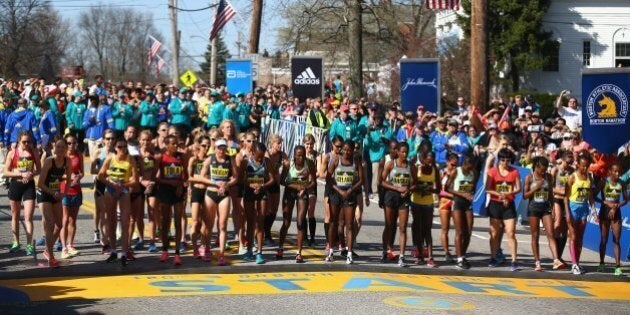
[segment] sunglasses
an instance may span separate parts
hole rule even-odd
[[[512,160],[508,159],[500,159],[501,162],[509,162]]]
[[[116,148],[121,149],[125,149],[128,147],[126,146],[116,146]]]
[[[157,131],[161,132],[165,132],[168,130],[166,129],[160,129]]]
[[[574,138],[570,137],[563,137],[564,140],[571,140]]]
[[[254,141],[251,139],[246,139],[248,140],[243,140],[248,143],[252,143]]]
[[[208,144],[200,144],[201,147],[208,147]]]
[[[105,137],[104,140],[112,140],[115,138],[111,137]]]
[[[216,140],[216,138],[212,138],[209,140],[214,141]]]
[[[65,142],[69,145],[73,145],[77,144],[77,142],[71,141],[67,142]]]
[[[335,145],[335,148],[340,149],[344,146],[341,145]]]
[[[28,140],[24,140],[26,141],[21,141],[22,144],[28,144],[31,142]]]

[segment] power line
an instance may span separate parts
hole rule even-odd
[[[217,4],[212,4],[207,7],[196,9],[184,9],[169,5],[168,7],[171,8],[173,8],[179,11],[188,12],[192,12],[201,11],[213,8],[217,6]]]

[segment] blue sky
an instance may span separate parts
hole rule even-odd
[[[80,12],[88,10],[90,6],[101,4],[110,5],[116,8],[129,8],[148,11],[153,15],[155,25],[166,40],[164,48],[170,49],[171,37],[168,4],[169,0],[144,0],[126,1],[116,0],[104,1],[82,0],[47,0],[51,5],[59,10],[64,18],[73,23],[78,20]],[[214,8],[202,11],[190,12],[178,11],[178,26],[181,33],[181,40],[180,63],[192,63],[196,64],[203,61],[203,55],[207,47],[209,34],[215,12]],[[250,12],[251,0],[229,0],[238,13],[224,28],[222,34],[232,55],[237,55],[236,41],[240,29],[244,45],[248,46],[249,34],[249,28],[251,19]],[[275,51],[274,33],[282,19],[273,4],[268,3],[274,1],[266,1],[263,12],[262,29],[261,34],[272,34],[272,40],[264,40],[267,36],[261,36],[259,52],[266,48],[269,52]],[[178,0],[178,7],[184,9],[197,9],[206,7],[215,0]]]

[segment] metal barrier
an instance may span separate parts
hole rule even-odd
[[[297,121],[270,119],[265,120],[262,135],[262,140],[269,148],[271,135],[275,134],[281,136],[283,140],[282,147],[283,151],[290,157],[292,157],[295,146],[302,144],[304,135],[311,134],[315,139],[314,150],[321,154],[325,153],[330,146],[327,143],[328,139],[327,134],[327,130],[322,128],[307,126],[303,117],[297,117]]]

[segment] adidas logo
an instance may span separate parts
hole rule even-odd
[[[295,78],[294,83],[294,84],[309,85],[319,85],[320,83],[320,79],[316,77],[311,68],[307,67],[302,73]]]

